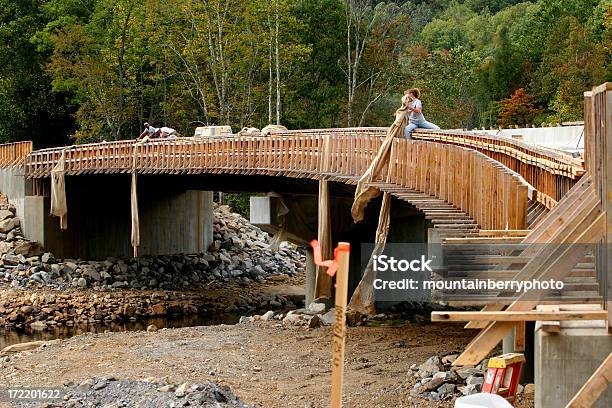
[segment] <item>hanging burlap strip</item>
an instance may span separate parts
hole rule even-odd
[[[65,151],[64,149],[58,162],[51,172],[51,208],[50,213],[55,216],[60,217],[60,228],[65,230],[67,227],[67,205],[65,187]]]
[[[268,192],[266,196],[275,197],[279,199],[279,205],[276,211],[276,217],[279,222],[279,229],[273,236],[270,244],[272,249],[276,251],[280,249],[280,243],[287,240],[287,216],[289,213],[289,209],[286,204],[283,198],[280,194],[273,192]]]
[[[137,188],[137,175],[136,171],[132,171],[131,188],[131,243],[133,248],[134,256],[137,258],[140,244],[139,219],[138,205]]]
[[[391,193],[384,192],[375,239],[375,245],[369,261],[366,267],[362,278],[351,298],[349,305],[350,310],[357,312],[362,315],[371,315],[375,314],[375,295],[373,283],[376,278],[376,272],[373,267],[373,263],[374,257],[382,254],[385,246],[389,230],[390,221]]]
[[[355,198],[351,210],[353,220],[356,222],[362,221],[364,216],[364,210],[368,203],[380,193],[379,189],[366,185],[376,179],[384,167],[388,164],[393,138],[398,137],[403,137],[403,130],[407,123],[407,106],[403,105],[395,112],[395,120],[388,130],[384,141],[376,156],[358,182],[355,194]]]
[[[131,189],[131,245],[132,243],[134,257],[138,257],[140,242],[139,219],[137,185],[136,157],[137,148],[135,145],[133,148],[133,164],[132,168]]]

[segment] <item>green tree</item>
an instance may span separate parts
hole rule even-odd
[[[346,82],[338,59],[345,54],[345,39],[346,25],[343,4],[338,0],[312,0],[298,3],[294,10],[295,18],[303,23],[302,27],[294,32],[301,43],[309,45],[311,51],[302,64],[297,65],[293,81],[286,91],[285,112],[285,124],[291,128],[326,127],[341,127],[344,123],[343,116],[344,104],[346,100]]]
[[[0,0],[0,60],[2,64],[0,68],[0,141],[5,142],[27,139],[33,140],[38,147],[42,147],[64,143],[62,135],[68,132],[72,125],[69,116],[73,109],[66,99],[67,95],[63,93],[51,93],[50,79],[44,71],[45,55],[39,52],[31,39],[44,23],[39,7],[39,2],[32,0]]]
[[[430,120],[444,128],[470,128],[474,126],[478,116],[477,107],[473,96],[476,77],[473,67],[479,63],[479,57],[477,53],[460,48],[455,48],[449,51],[435,51],[430,53],[422,47],[412,47],[405,56],[402,62],[410,84],[421,89],[425,115]]]

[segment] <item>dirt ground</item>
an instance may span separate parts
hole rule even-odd
[[[151,377],[173,383],[214,381],[229,386],[245,403],[260,407],[328,407],[331,358],[331,327],[311,329],[283,326],[277,322],[258,321],[250,324],[230,326],[225,325],[161,330],[157,332],[129,332],[80,335],[34,351],[13,355],[10,362],[1,363],[0,386],[61,386],[72,382],[77,384],[92,377],[114,377],[118,379],[141,380]],[[413,363],[420,364],[434,354],[442,355],[462,350],[474,334],[458,325],[428,324],[422,325],[406,324],[398,327],[354,327],[348,329],[345,372],[345,407],[453,407],[453,401],[433,402],[409,395],[409,391],[415,380],[406,374]],[[534,402],[520,400],[515,406],[523,408],[532,407]]]

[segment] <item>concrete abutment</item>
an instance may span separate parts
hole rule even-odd
[[[0,190],[8,196],[22,222],[22,231],[26,238],[40,242],[46,250],[61,258],[101,259],[107,257],[128,257],[132,255],[131,242],[130,175],[66,177],[66,194],[68,206],[68,230],[59,229],[59,219],[50,215],[50,197],[32,195],[31,180],[25,179],[18,168],[1,170],[0,175]],[[141,242],[140,255],[163,255],[205,252],[212,242],[213,214],[212,192],[189,189],[179,184],[172,184],[170,179],[157,180],[154,176],[138,176],[138,192]]]

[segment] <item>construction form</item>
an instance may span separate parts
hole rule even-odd
[[[280,197],[305,192],[315,198],[315,212],[298,204],[290,209],[299,215],[277,227],[301,244],[318,235],[324,257],[329,257],[333,243],[356,233],[349,210],[355,188],[369,196],[362,206],[353,206],[352,218],[365,218],[371,225],[364,233],[383,247],[388,238],[391,200],[404,206],[401,214],[424,219],[418,232],[413,225],[391,225],[391,236],[422,236],[423,242],[439,244],[445,262],[436,271],[440,279],[486,279],[522,281],[564,281],[564,290],[539,289],[517,294],[506,291],[473,292],[441,291],[432,294],[433,298],[455,306],[484,306],[480,312],[434,312],[432,321],[468,321],[466,328],[482,330],[453,364],[457,366],[477,365],[504,340],[509,351],[523,352],[528,342],[525,321],[537,321],[534,335],[536,399],[537,407],[580,406],[610,406],[612,390],[604,391],[611,378],[612,265],[612,84],[605,84],[585,93],[585,162],[557,151],[536,147],[514,140],[458,131],[414,131],[412,141],[388,136],[391,129],[381,128],[321,129],[274,132],[267,136],[233,136],[184,138],[137,143],[130,141],[90,144],[33,151],[30,141],[0,146],[1,188],[14,201],[23,220],[23,233],[55,251],[86,257],[105,251],[118,255],[132,252],[154,254],[205,251],[210,242],[208,226],[213,191],[280,191]],[[98,209],[93,191],[105,188],[115,190],[117,207],[107,208],[99,220],[88,218],[90,213],[79,206],[79,199]],[[307,298],[332,296],[333,288],[331,278],[311,265]],[[61,232],[48,213],[57,197],[67,202],[61,227],[67,219],[68,232]],[[383,193],[379,225],[365,213],[367,202]],[[161,237],[151,225],[162,215],[173,218],[173,232]],[[361,272],[359,262],[351,264],[352,288],[358,287]],[[99,239],[98,243],[94,249],[81,243],[95,233]],[[356,308],[373,299],[367,296],[350,302]],[[331,206],[344,211],[338,219],[333,219]],[[385,149],[385,160],[377,157]],[[370,170],[370,178],[361,178]]]

